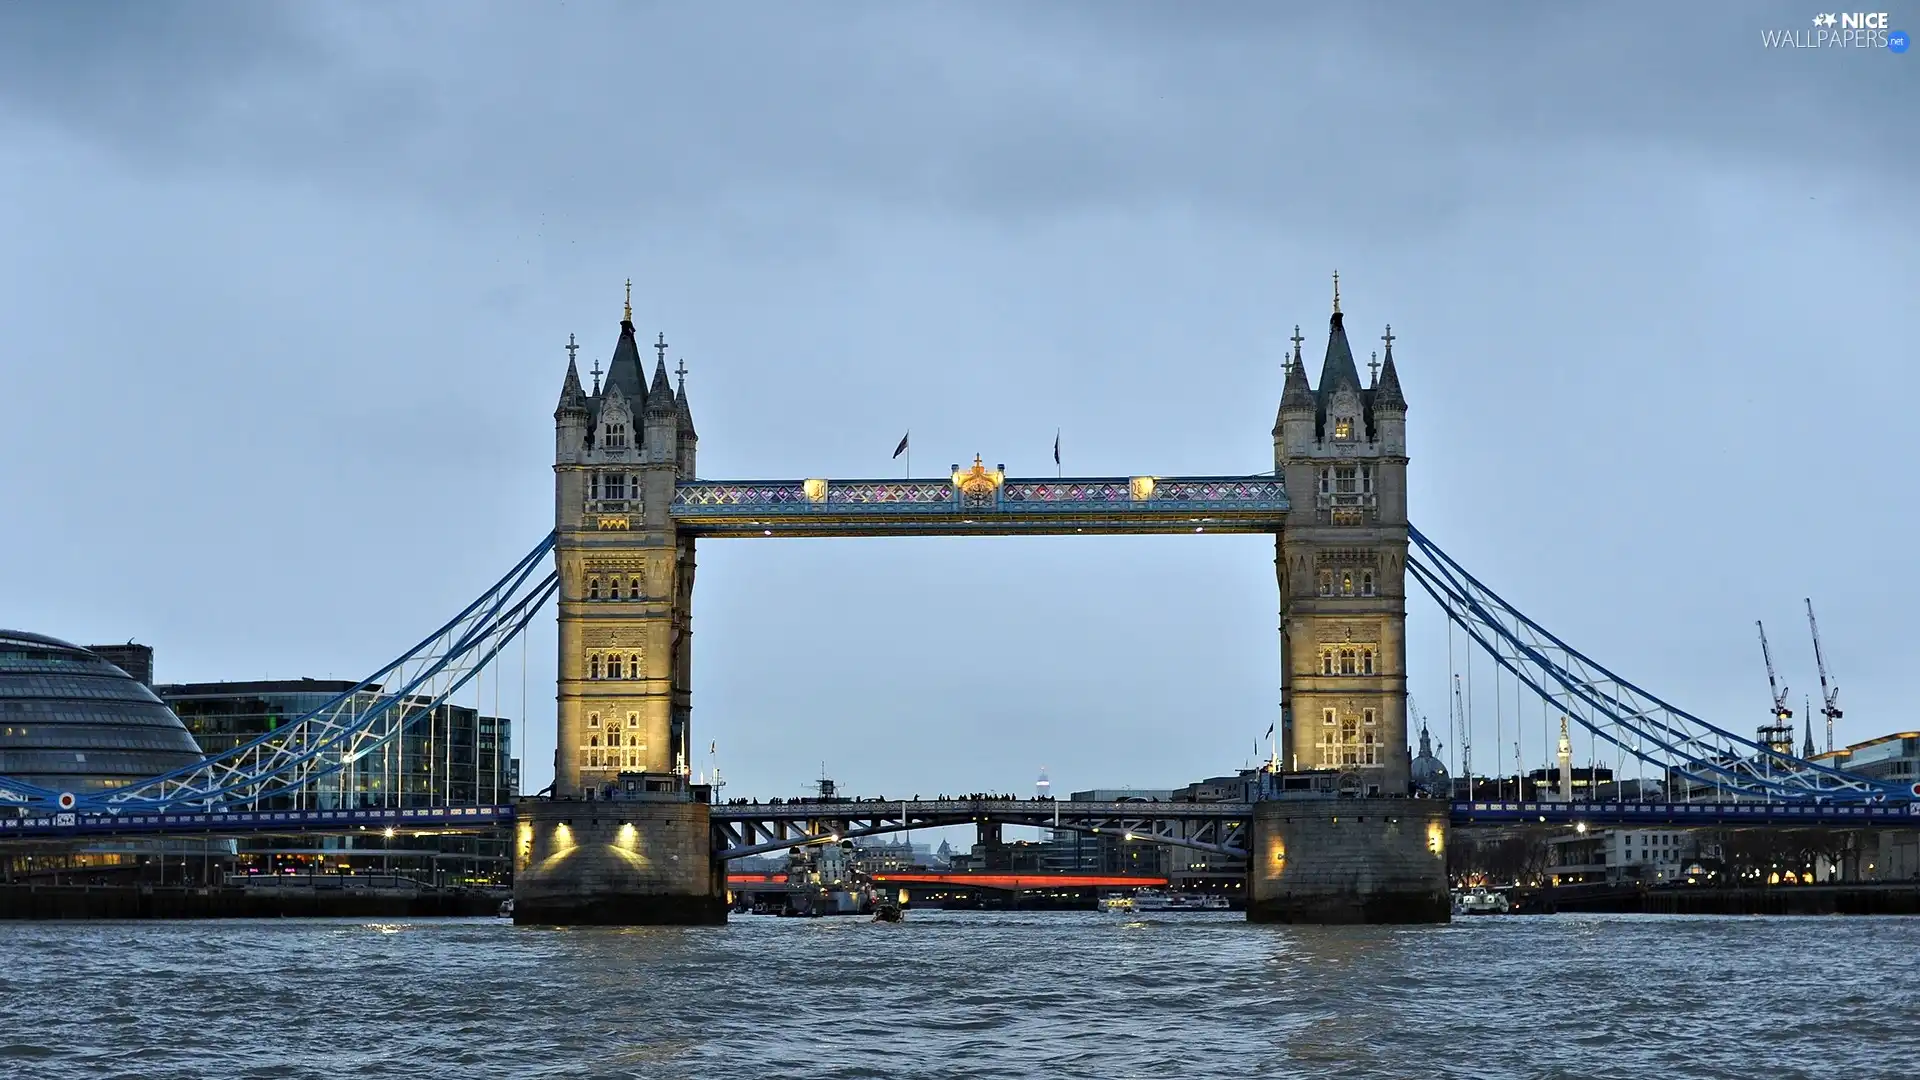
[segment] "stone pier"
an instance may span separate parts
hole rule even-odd
[[[513,920],[518,924],[579,925],[717,924],[726,922],[725,865],[712,856],[708,803],[677,793],[646,793],[606,799],[522,799],[517,802]]]
[[[1327,798],[1297,799],[1280,798],[1255,803],[1249,871],[1249,921],[1328,924],[1349,923],[1440,923],[1450,921],[1451,906],[1446,874],[1447,804],[1440,800]]]

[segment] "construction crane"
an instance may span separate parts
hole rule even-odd
[[[1756,621],[1772,698],[1773,719],[1770,723],[1759,728],[1757,740],[1781,754],[1791,756],[1794,749],[1791,722],[1793,711],[1785,705],[1790,689],[1778,683],[1763,624]]]
[[[1455,674],[1453,692],[1453,716],[1457,719],[1458,733],[1458,740],[1462,750],[1461,772],[1466,781],[1466,798],[1470,799],[1474,798],[1474,784],[1471,763],[1471,751],[1472,743],[1470,719],[1462,702],[1459,674]]]
[[[1828,672],[1825,666],[1819,634],[1810,598],[1806,598],[1806,604],[1818,671],[1823,693],[1823,714],[1826,720],[1826,751],[1831,752],[1834,748],[1834,722],[1844,715],[1837,705],[1838,687],[1830,684]]]

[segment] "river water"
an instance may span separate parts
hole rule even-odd
[[[911,911],[903,923],[737,917],[723,929],[530,929],[492,920],[0,923],[0,1078],[719,1077],[1140,1077],[1891,1078],[1920,1076],[1920,919],[1598,916],[1490,917],[1433,927],[1268,927],[1226,914],[975,913]]]

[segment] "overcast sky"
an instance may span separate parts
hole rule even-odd
[[[363,675],[442,622],[552,527],[552,417],[570,332],[605,361],[631,276],[637,325],[686,358],[706,477],[893,476],[892,447],[911,427],[916,473],[972,458],[1046,476],[1058,427],[1067,471],[1092,476],[1266,471],[1286,340],[1298,322],[1319,365],[1334,268],[1358,350],[1392,322],[1409,418],[1413,519],[1499,591],[1596,658],[1692,710],[1749,733],[1769,705],[1753,621],[1765,619],[1794,702],[1816,683],[1801,598],[1813,597],[1845,709],[1842,742],[1915,727],[1915,348],[1918,57],[1879,50],[1763,50],[1763,29],[1808,27],[1814,9],[1788,4],[813,3],[280,5],[95,2],[0,4],[0,624],[83,642],[150,642],[162,681]],[[1277,712],[1276,592],[1270,539],[1190,537],[719,541],[703,546],[696,599],[695,742],[718,742],[731,796],[796,794],[824,767],[863,794],[1030,789],[1044,763],[1057,788],[1173,785],[1240,766]],[[528,790],[551,777],[553,626],[543,618],[529,646]],[[1420,598],[1410,610],[1413,696],[1444,729],[1448,636],[1435,606]],[[518,715],[518,651],[501,708]]]

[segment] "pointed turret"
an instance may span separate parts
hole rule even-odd
[[[1811,713],[1809,705],[1805,714],[1805,734],[1802,755],[1802,759],[1811,759],[1817,752],[1811,728]]]
[[[644,411],[647,416],[672,415],[676,412],[675,397],[662,359],[658,359],[650,386],[646,389]]]
[[[570,358],[558,404],[555,413],[556,418],[565,413],[577,411],[583,414],[587,411],[585,394],[580,381],[576,362]]]
[[[578,347],[572,334],[568,343],[569,360],[554,418],[556,422],[556,465],[578,462],[587,448],[591,418],[590,402],[582,389],[574,355]]]
[[[675,393],[678,453],[677,457],[678,473],[682,479],[693,479],[696,475],[697,435],[692,417],[685,384],[686,366],[682,357],[677,368],[678,381]]]
[[[1276,420],[1276,435],[1287,411],[1298,409],[1313,410],[1316,399],[1305,375],[1300,345],[1303,340],[1296,325],[1293,339],[1293,351],[1287,367],[1280,409],[1281,416]]]
[[[676,411],[679,433],[682,440],[698,440],[687,396],[685,383],[686,367],[682,358],[677,371],[678,382],[675,392]]]
[[[1318,393],[1323,404],[1326,397],[1338,389],[1345,387],[1357,392],[1363,389],[1344,327],[1342,313],[1336,308],[1330,319],[1329,337],[1321,374],[1318,383]]]
[[[1392,350],[1393,335],[1389,324],[1383,337],[1386,346],[1383,362],[1373,387],[1372,404],[1376,411],[1394,409],[1405,413],[1406,404],[1397,375]]]

